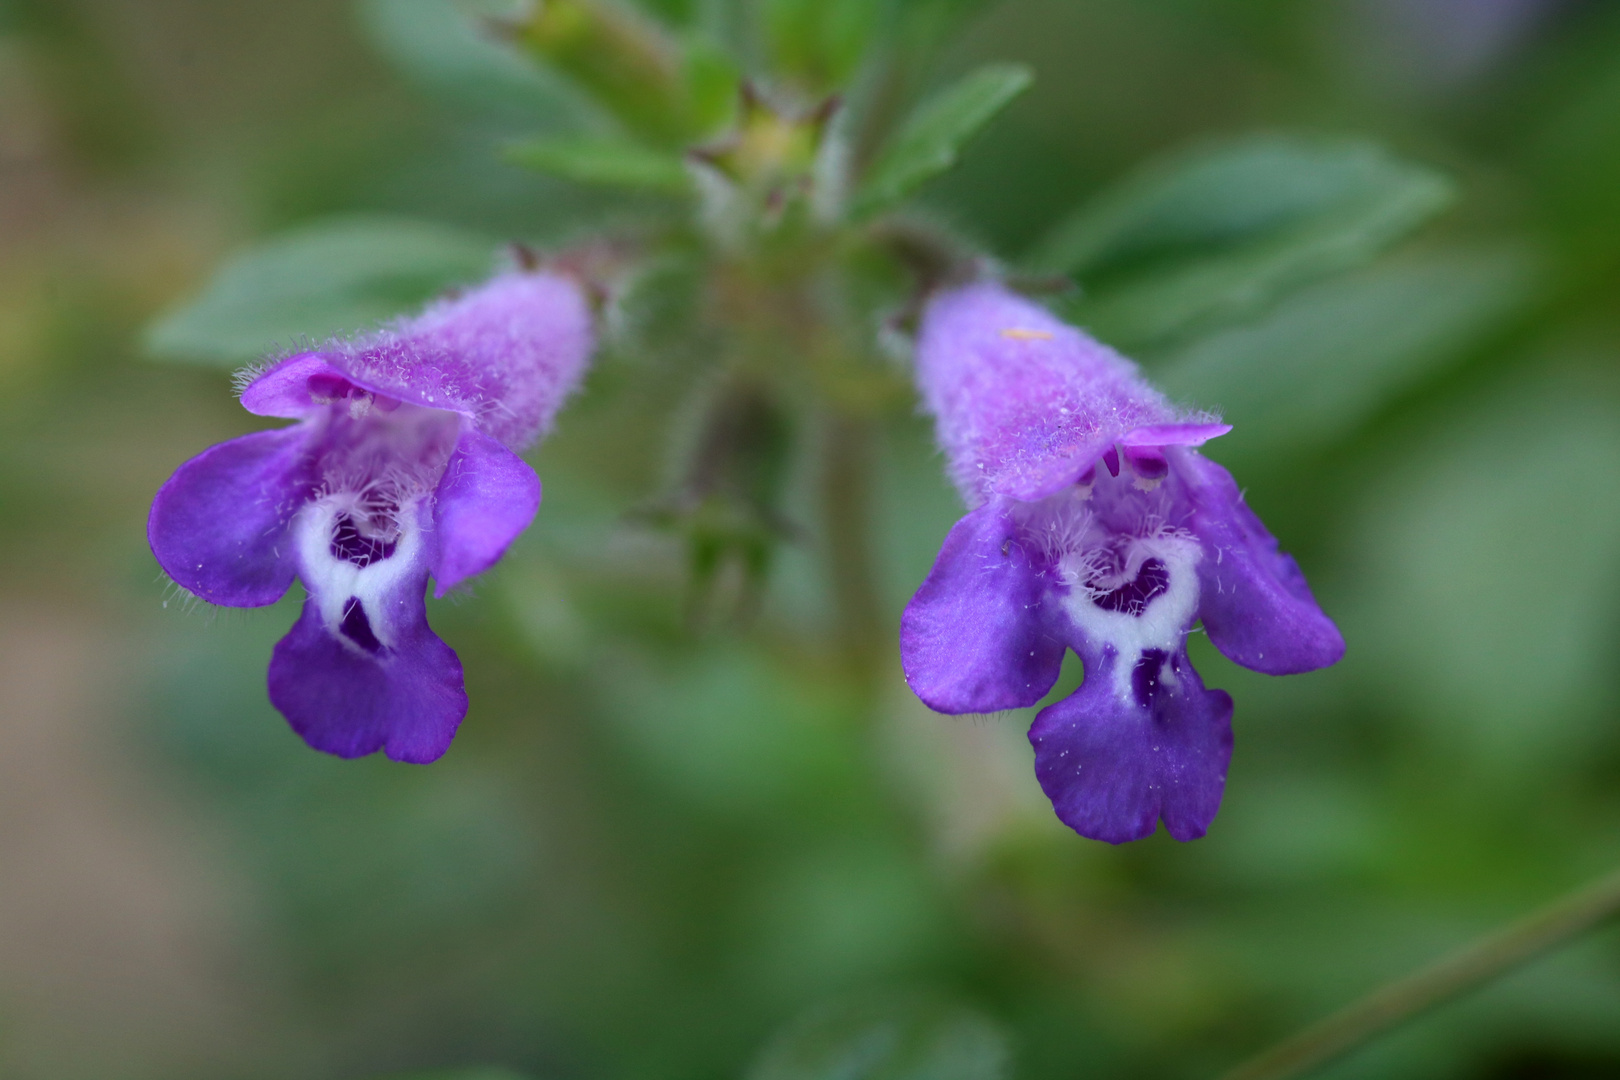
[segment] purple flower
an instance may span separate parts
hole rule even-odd
[[[1030,731],[1039,782],[1062,820],[1084,836],[1119,843],[1151,835],[1161,818],[1178,841],[1201,837],[1218,810],[1231,750],[1231,698],[1204,687],[1186,654],[1186,637],[1200,618],[1215,647],[1239,664],[1270,674],[1298,673],[1333,664],[1344,652],[1341,635],[1316,604],[1300,571],[1246,506],[1230,475],[1192,448],[1231,429],[1211,415],[1177,410],[1122,357],[996,283],[980,283],[937,294],[924,311],[916,352],[917,376],[955,482],[972,510],[948,533],[936,563],[902,617],[901,648],[907,683],[927,705],[944,713],[980,713],[1034,705],[1053,687],[1066,647],[1084,661],[1085,682],[1072,696],[1039,712]]]
[[[177,583],[211,603],[244,608],[272,604],[299,578],[308,592],[300,619],[274,649],[268,673],[269,698],[310,746],[346,758],[383,750],[396,761],[429,762],[443,755],[468,707],[459,658],[427,625],[424,592],[431,574],[438,595],[492,566],[537,512],[540,480],[516,453],[541,434],[581,376],[594,342],[586,296],[573,280],[554,273],[504,274],[376,333],[289,356],[253,377],[241,392],[242,405],[254,414],[300,421],[219,444],[180,467],[154,498],[147,534],[156,559]]]

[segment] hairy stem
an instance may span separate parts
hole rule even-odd
[[[1377,990],[1228,1072],[1222,1080],[1283,1080],[1304,1075],[1361,1046],[1389,1030],[1502,975],[1547,950],[1587,931],[1620,911],[1620,874],[1619,870],[1589,886],[1569,894],[1501,930],[1438,960],[1428,967]]]

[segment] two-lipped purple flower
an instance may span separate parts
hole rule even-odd
[[[1297,673],[1333,664],[1343,653],[1342,637],[1314,600],[1302,574],[1245,504],[1229,473],[1193,448],[1231,429],[1212,415],[1177,410],[1124,358],[997,283],[981,282],[936,293],[924,311],[916,348],[916,376],[954,480],[971,510],[947,535],[937,561],[902,617],[901,648],[906,681],[926,705],[945,713],[985,713],[1037,704],[1055,684],[1066,649],[1074,649],[1084,664],[1084,682],[1074,694],[1038,713],[1030,732],[1038,780],[1062,820],[1084,836],[1117,843],[1151,835],[1160,819],[1179,841],[1203,835],[1219,807],[1232,745],[1230,696],[1204,687],[1187,656],[1186,637],[1200,619],[1215,647],[1239,664],[1269,674]]]
[[[270,699],[310,746],[347,758],[383,750],[394,760],[425,763],[443,755],[468,707],[460,660],[427,625],[424,595],[430,575],[439,595],[492,566],[535,515],[542,494],[538,476],[516,453],[541,435],[580,378],[593,347],[592,317],[584,292],[572,278],[556,273],[510,272],[375,333],[287,356],[245,383],[240,401],[253,414],[299,421],[217,445],[183,465],[156,494],[147,529],[156,560],[179,585],[212,603],[245,608],[275,603],[298,578],[308,592],[299,621],[274,649],[268,677]]]
[[[1214,645],[1237,663],[1273,675],[1311,670],[1337,661],[1344,642],[1314,601],[1301,573],[1247,507],[1228,473],[1193,449],[1230,429],[1212,416],[1176,410],[1123,358],[996,283],[982,282],[937,293],[925,309],[916,352],[918,381],[957,486],[972,509],[948,534],[935,566],[902,617],[902,659],[908,683],[927,705],[946,713],[990,712],[1036,704],[1055,684],[1066,649],[1079,653],[1086,678],[1076,693],[1039,713],[1031,730],[1038,778],[1062,820],[1084,835],[1117,843],[1152,834],[1161,818],[1176,839],[1202,836],[1219,806],[1231,749],[1231,698],[1203,685],[1187,656],[1186,637],[1200,619]],[[211,603],[267,606],[300,579],[308,592],[299,621],[274,649],[268,680],[271,701],[313,747],[348,758],[383,750],[393,759],[425,763],[443,755],[468,707],[459,659],[427,626],[424,592],[431,576],[439,595],[492,566],[538,510],[540,481],[516,453],[540,435],[581,377],[594,344],[590,306],[578,283],[563,274],[511,272],[372,334],[289,356],[250,379],[240,397],[249,412],[298,422],[217,445],[181,467],[155,497],[148,534],[156,558],[177,583]]]

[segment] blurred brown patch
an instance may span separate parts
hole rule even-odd
[[[120,686],[134,656],[126,643],[111,639],[103,627],[38,604],[0,606],[0,1027],[0,1072],[9,1077],[150,1076],[205,1070],[261,1031],[234,944],[244,915],[222,862],[212,857],[206,833],[119,754],[128,742],[116,729]]]

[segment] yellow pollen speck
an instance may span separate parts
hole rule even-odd
[[[1052,332],[1019,328],[1006,328],[1000,331],[1002,337],[1015,340],[1051,340],[1054,336]]]

